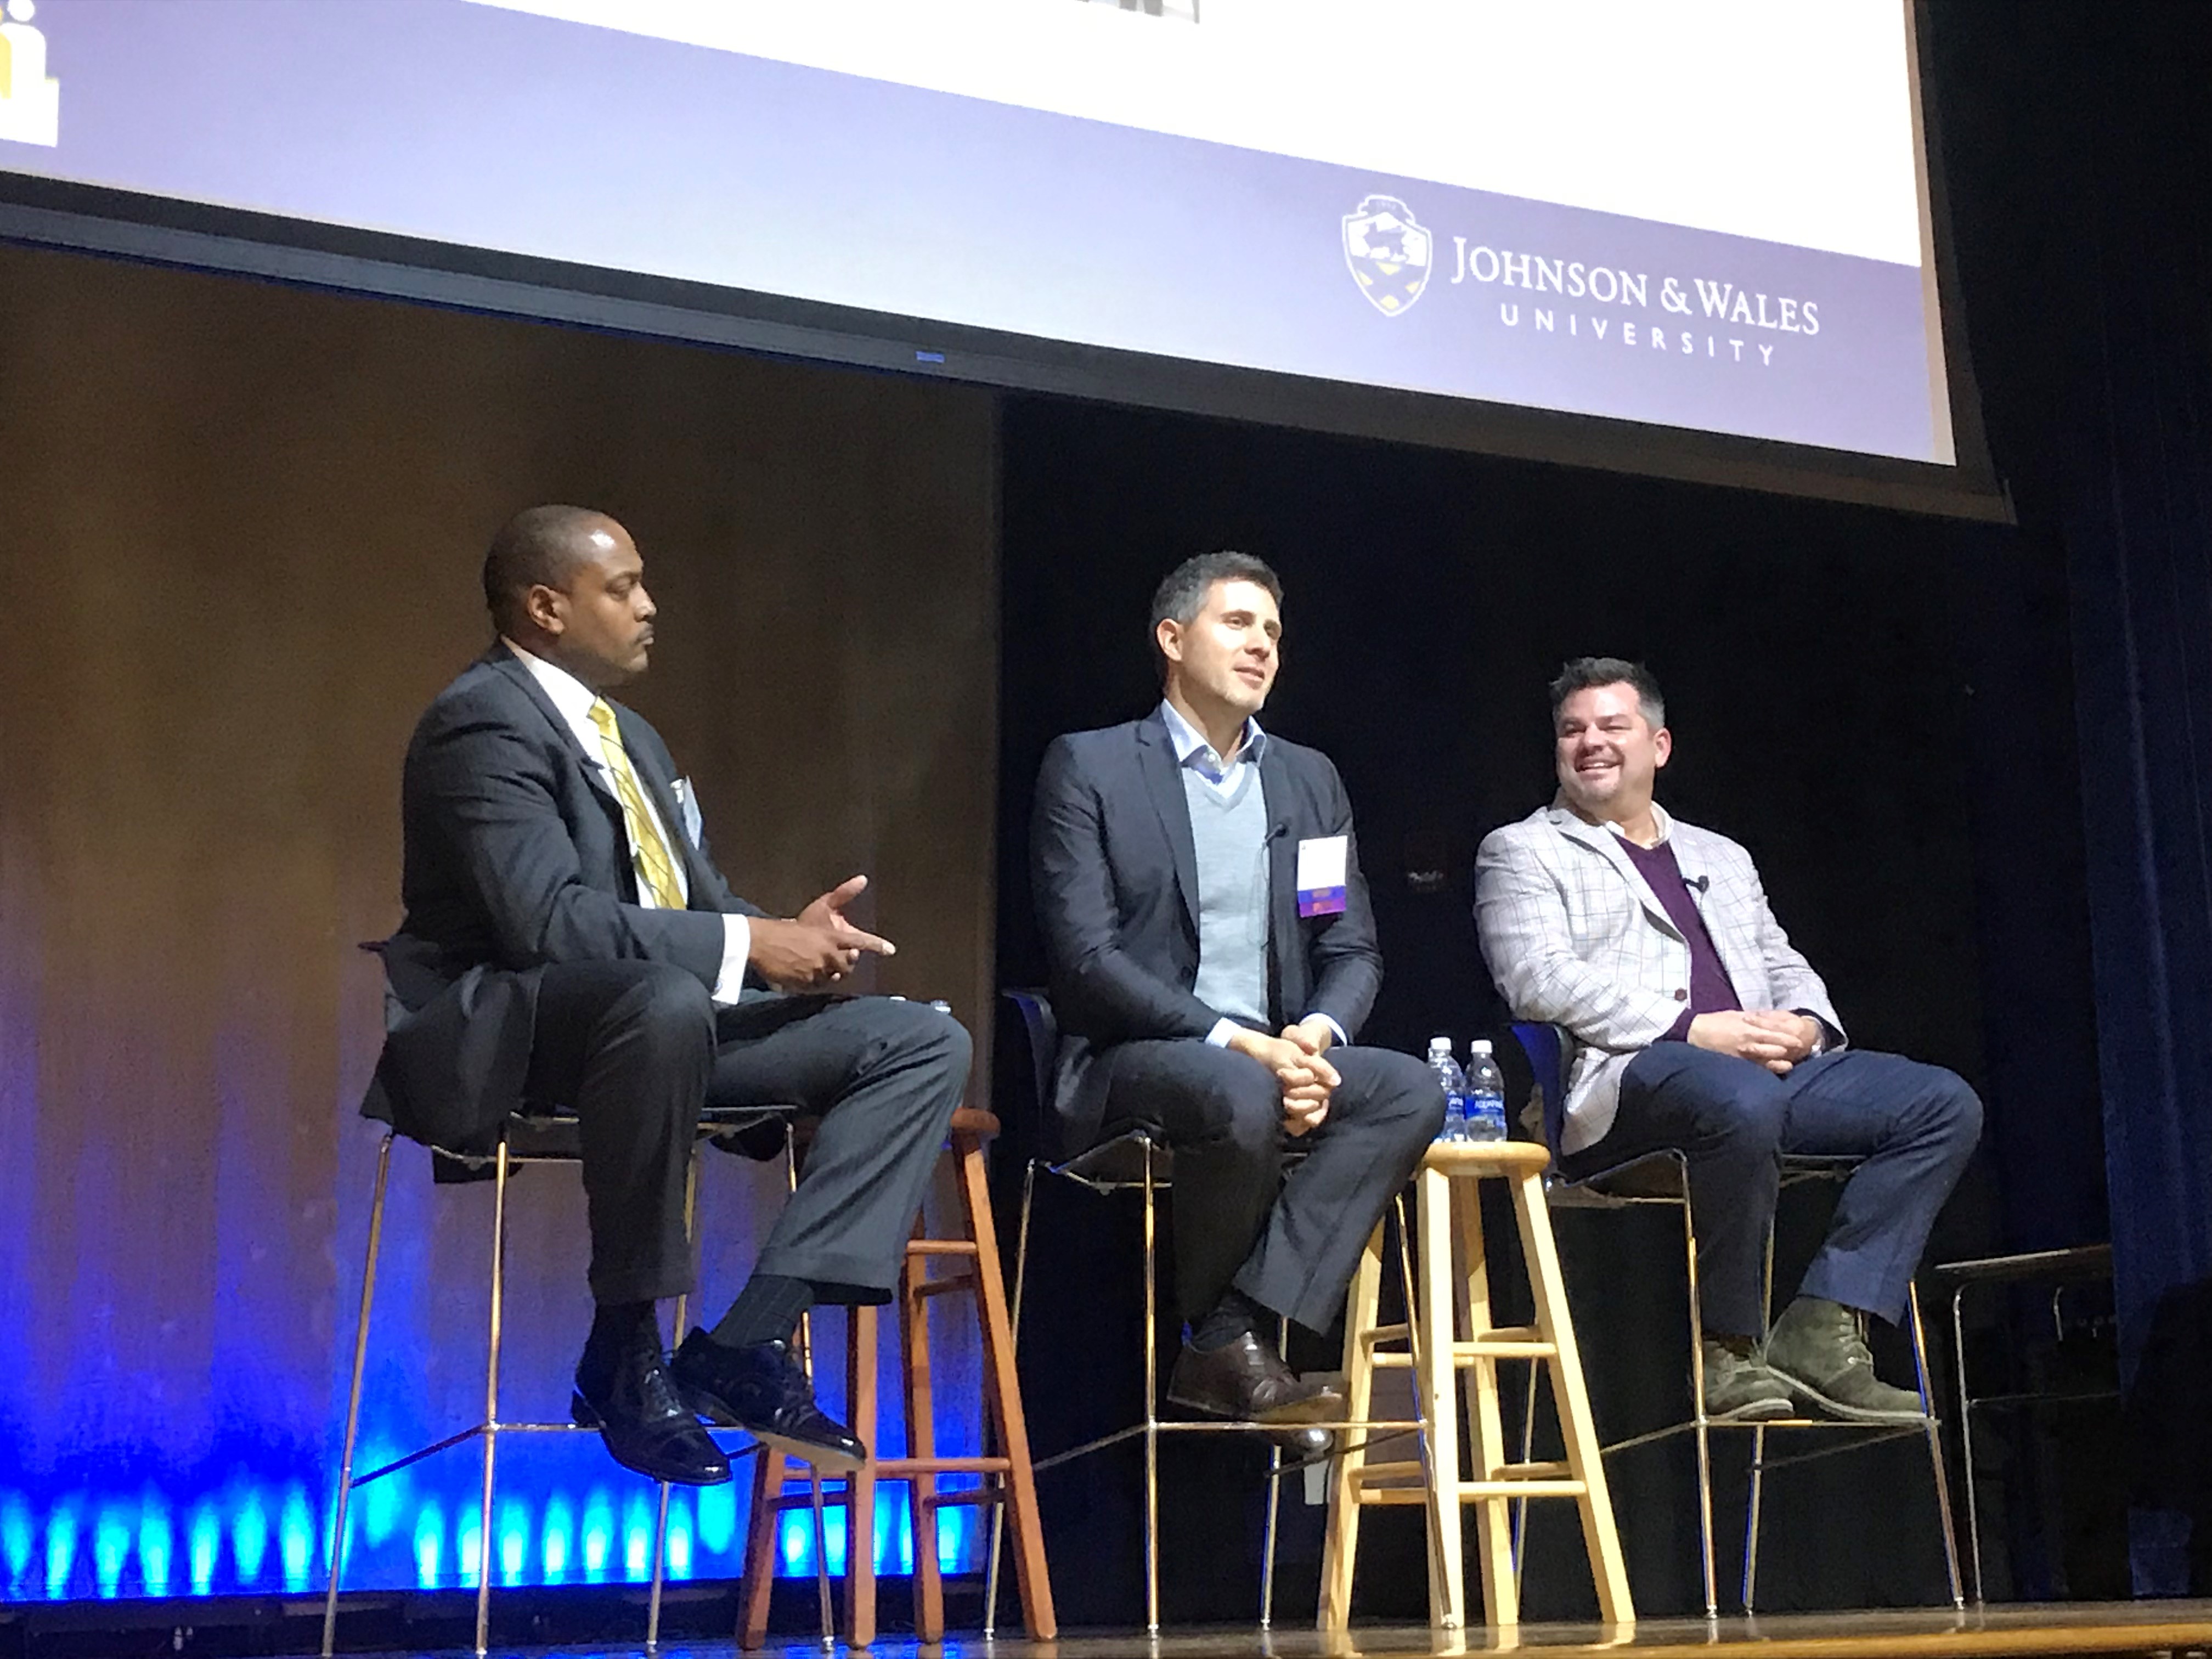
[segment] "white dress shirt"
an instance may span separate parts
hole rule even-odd
[[[502,641],[530,672],[572,731],[586,758],[617,797],[612,771],[605,757],[600,731],[589,714],[599,696],[591,688],[564,670],[502,637]],[[711,995],[717,1004],[734,1004],[738,999],[750,953],[750,918],[726,912],[721,917],[726,932],[722,963]],[[688,902],[689,883],[678,844],[640,779],[639,795],[671,858],[678,886]],[[636,882],[637,902],[641,908],[658,908],[648,883]],[[624,813],[624,828],[634,866],[640,852]]]

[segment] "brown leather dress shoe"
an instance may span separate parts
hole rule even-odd
[[[1341,1421],[1346,1409],[1342,1397],[1326,1383],[1300,1379],[1274,1351],[1248,1332],[1224,1346],[1205,1352],[1186,1344],[1176,1361],[1166,1393],[1170,1402],[1206,1414],[1273,1425],[1294,1425]]]

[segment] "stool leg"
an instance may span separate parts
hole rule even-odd
[[[876,1581],[873,1546],[877,1450],[879,1424],[878,1406],[878,1318],[874,1306],[855,1305],[849,1309],[847,1360],[847,1395],[853,1431],[869,1449],[869,1459],[846,1477],[847,1541],[846,1587],[848,1641],[855,1648],[871,1646],[876,1632]]]
[[[908,1458],[929,1462],[937,1456],[927,1298],[922,1288],[928,1281],[927,1257],[909,1252],[902,1265],[900,1310],[906,1449]],[[926,1644],[941,1642],[944,1630],[943,1587],[937,1547],[937,1481],[934,1474],[918,1470],[909,1477],[908,1486],[912,1554],[911,1584],[917,1640]],[[917,1216],[914,1237],[927,1237],[922,1218]]]
[[[1346,1443],[1337,1457],[1331,1486],[1321,1570],[1321,1598],[1317,1628],[1323,1632],[1342,1631],[1348,1626],[1359,1520],[1361,1474],[1365,1461],[1364,1433],[1356,1430],[1348,1431]],[[1358,1261],[1348,1295],[1343,1355],[1347,1421],[1360,1424],[1369,1418],[1372,1389],[1371,1346],[1362,1335],[1376,1323],[1384,1229],[1378,1222]]]
[[[1710,1421],[1705,1412],[1702,1349],[1703,1335],[1697,1251],[1692,1212],[1686,1198],[1686,1184],[1681,1208],[1685,1240],[1691,1364],[1692,1411],[1697,1466],[1702,1576],[1707,1621],[1718,1618],[1712,1505]]]
[[[1026,1256],[1037,1164],[1034,1158],[1024,1163],[1022,1198],[1018,1228],[1014,1288],[1006,1348],[1008,1381],[1013,1379],[1025,1282]],[[995,1636],[1001,1547],[1007,1518],[1006,1504],[993,1506],[985,1590],[983,1633],[987,1641]],[[1022,1419],[1018,1383],[1008,1390],[1018,1419],[1024,1422],[1024,1455],[1020,1462],[1033,1491],[1034,1482],[1027,1455],[1025,1419]],[[990,1231],[988,1196],[981,1211],[982,1221],[975,1224]],[[995,1364],[987,1359],[987,1376],[996,1376]],[[1033,1626],[1032,1637],[1040,1636]]]
[[[1915,1285],[1908,1284],[1910,1330],[1935,1488],[1939,1510],[1940,1528],[1944,1546],[1948,1583],[1954,1607],[1963,1612],[1965,1605],[1955,1531],[1938,1420],[1933,1410],[1933,1384],[1929,1368],[1925,1331]],[[1978,1577],[1977,1597],[1980,1595]]]
[[[1530,1173],[1513,1183],[1516,1213],[1535,1300],[1540,1336],[1553,1346],[1553,1395],[1571,1475],[1584,1486],[1578,1505],[1602,1620],[1610,1625],[1632,1625],[1635,1614],[1598,1437],[1588,1396],[1569,1304],[1540,1176]]]
[[[648,1600],[648,1614],[645,1650],[647,1655],[657,1654],[665,1577],[668,1516],[671,1498],[670,1482],[659,1482],[653,1548],[653,1566]],[[696,1139],[687,1165],[684,1221],[686,1241],[693,1241],[699,1162]],[[685,1334],[689,1295],[680,1295],[675,1299],[673,1326],[677,1340],[680,1342]]]
[[[1143,1148],[1143,1249],[1144,1297],[1143,1364],[1145,1391],[1145,1566],[1147,1634],[1156,1637],[1159,1634],[1158,1448],[1158,1439],[1156,1209],[1153,1149],[1148,1141]]]
[[[1747,1616],[1754,1612],[1765,1469],[1765,1426],[1762,1424],[1754,1427],[1748,1477],[1748,1494],[1741,1600]],[[1774,1228],[1770,1221],[1765,1239],[1761,1297],[1763,1322],[1771,1330]]]
[[[498,1412],[498,1387],[502,1336],[504,1250],[504,1204],[510,1167],[507,1141],[503,1133],[497,1149],[495,1166],[485,1410],[482,1470],[478,1575],[474,1651],[479,1659],[486,1653],[492,1547],[492,1518]]]
[[[781,1451],[763,1443],[757,1452],[751,1499],[749,1510],[743,1571],[744,1591],[738,1635],[740,1650],[756,1651],[764,1644],[776,1553],[776,1535],[780,1528],[780,1512],[774,1506],[786,1476],[787,1459]]]
[[[1418,1316],[1420,1414],[1427,1420],[1431,1445],[1430,1527],[1432,1552],[1430,1599],[1431,1626],[1447,1629],[1464,1628],[1466,1612],[1461,1505],[1453,1255],[1449,1181],[1440,1170],[1425,1167],[1418,1175],[1417,1213],[1420,1240],[1421,1308]]]
[[[362,1284],[341,1463],[336,1489],[336,1508],[329,1557],[329,1576],[320,1652],[323,1659],[331,1659],[333,1650],[336,1618],[357,1430],[393,1133],[387,1131],[380,1146],[368,1226]]]
[[[1007,1305],[981,1141],[963,1135],[956,1143],[963,1208],[969,1235],[976,1244],[975,1291],[981,1332],[985,1404],[1010,1467],[1004,1479],[1002,1503],[994,1507],[994,1524],[1001,1516],[1011,1524],[1015,1541],[1015,1567],[1027,1634],[1036,1642],[1055,1640],[1057,1627],[1024,1407],[1016,1365],[1016,1336]],[[1026,1209],[1018,1263],[1026,1243]]]
[[[1484,1589],[1486,1621],[1500,1629],[1518,1625],[1518,1604],[1512,1559],[1509,1499],[1486,1496],[1475,1501],[1476,1543]],[[1449,1182],[1449,1202],[1461,1246],[1468,1322],[1468,1340],[1480,1340],[1496,1327],[1492,1313],[1486,1247],[1482,1227],[1480,1180],[1468,1176]],[[1506,1458],[1498,1395],[1498,1362],[1493,1358],[1478,1357],[1468,1364],[1466,1408],[1474,1480],[1491,1483],[1503,1479]]]
[[[1281,1444],[1271,1439],[1263,1534],[1263,1550],[1259,1628],[1264,1632],[1271,1629],[1276,1565],[1283,1457]],[[1278,1318],[1277,1353],[1287,1359],[1288,1318]]]

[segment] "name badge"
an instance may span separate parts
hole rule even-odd
[[[1348,836],[1338,836],[1303,839],[1298,842],[1296,880],[1299,915],[1303,917],[1342,914],[1346,907],[1346,893],[1348,863]]]
[[[703,832],[703,823],[695,790],[688,776],[673,780],[672,788],[682,817],[682,831],[695,850],[700,848]]]

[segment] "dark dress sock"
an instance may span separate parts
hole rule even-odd
[[[1248,1334],[1257,1334],[1264,1324],[1275,1316],[1240,1291],[1231,1288],[1193,1329],[1190,1345],[1200,1352],[1212,1352],[1226,1346]]]
[[[791,1338],[801,1316],[814,1304],[814,1287],[807,1279],[756,1272],[723,1316],[708,1333],[710,1339],[720,1346],[736,1347]]]
[[[643,1301],[597,1304],[593,1321],[578,1369],[580,1375],[597,1388],[610,1382],[615,1369],[622,1359],[635,1351],[659,1351],[663,1345],[655,1302]]]

